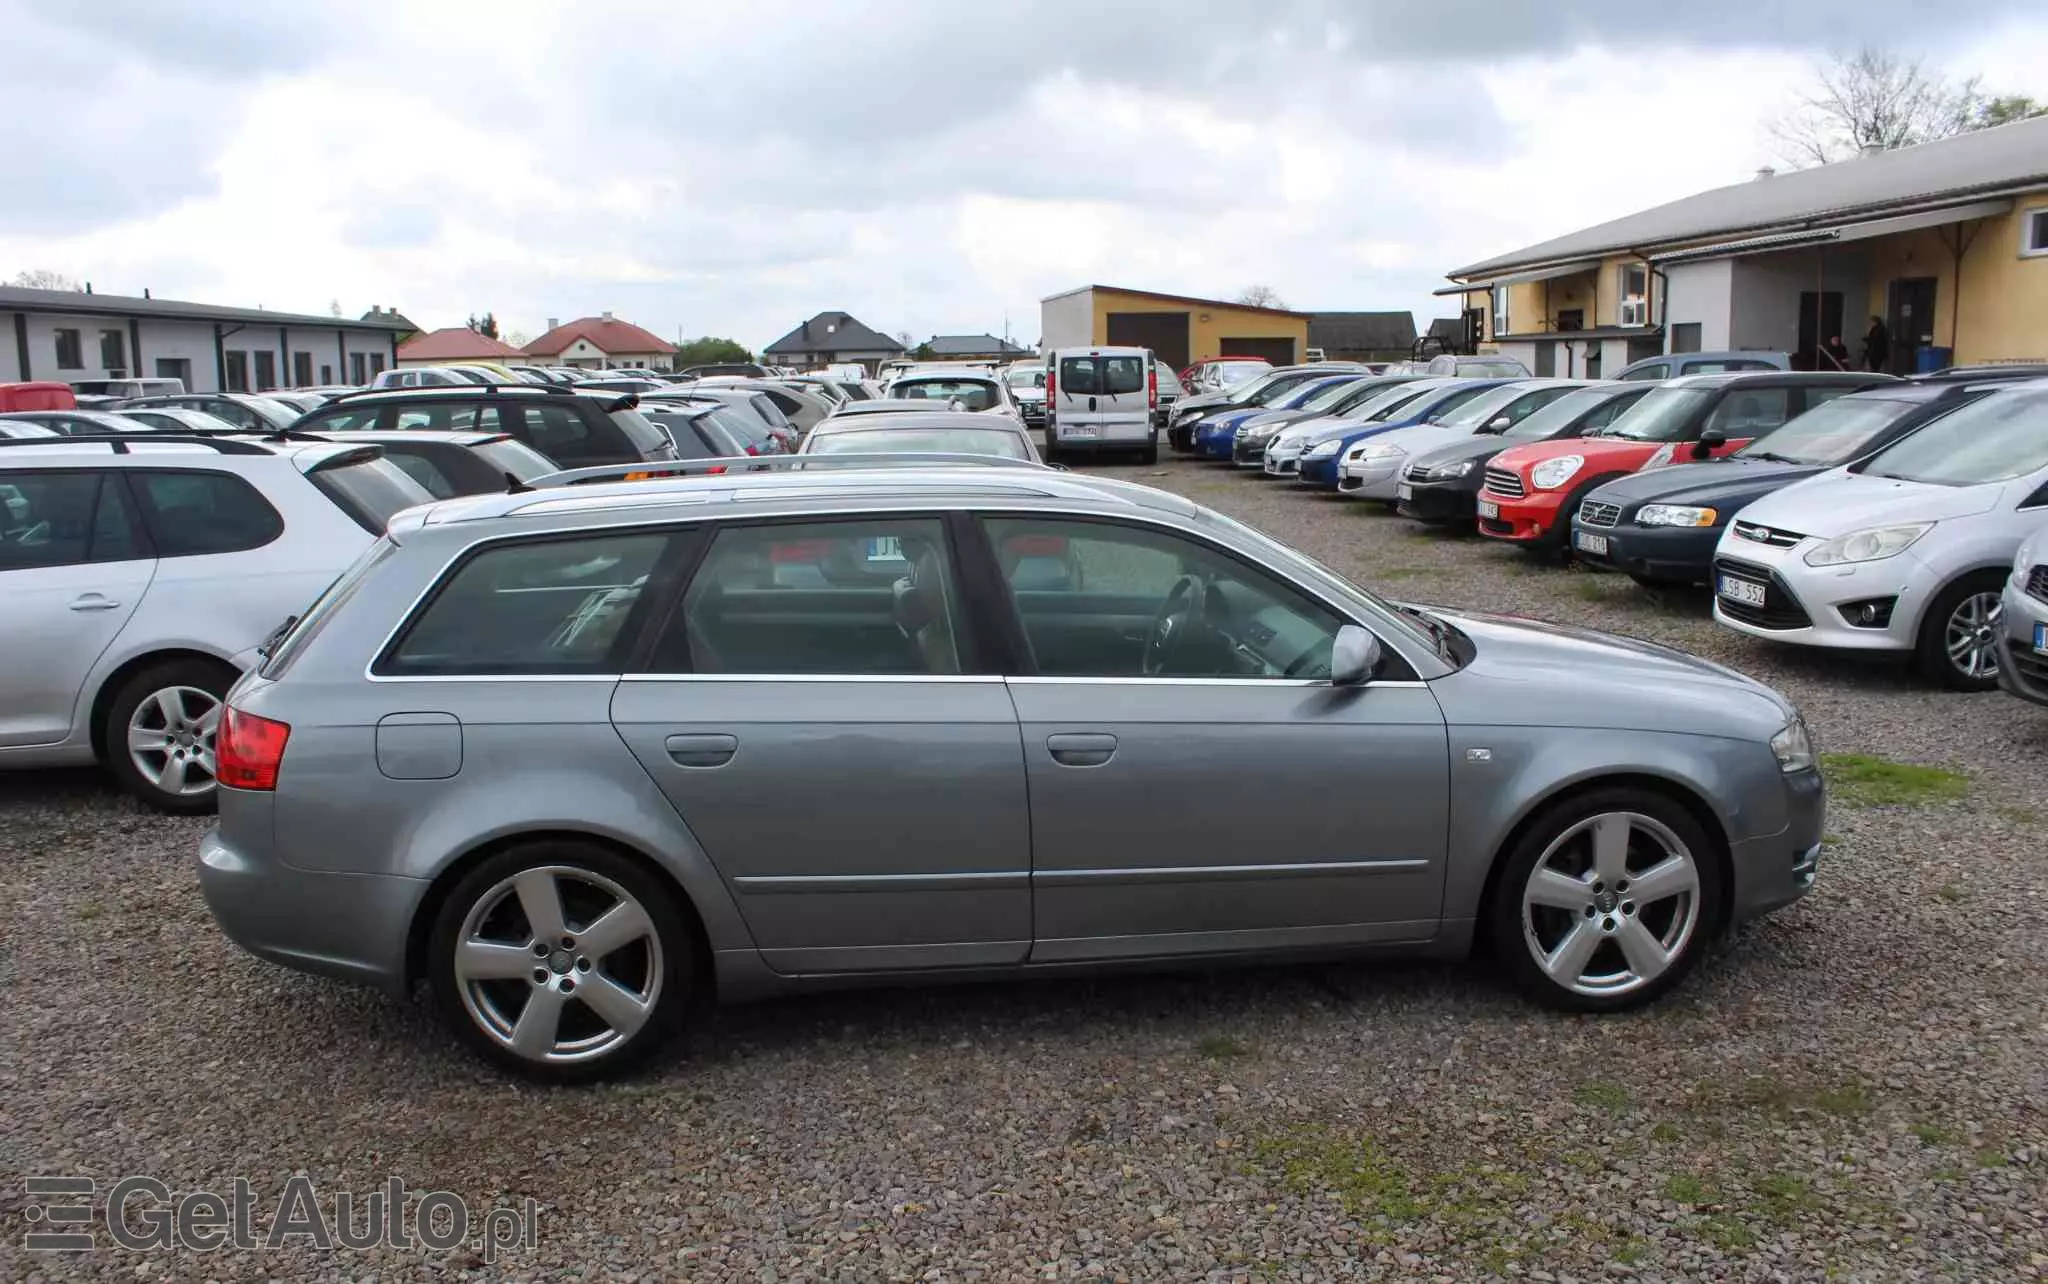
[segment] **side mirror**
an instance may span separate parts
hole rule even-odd
[[[1501,415],[1486,424],[1483,431],[1488,434],[1498,434],[1503,433],[1513,426],[1512,420],[1506,415]]]
[[[1373,633],[1358,625],[1347,624],[1340,628],[1333,642],[1330,670],[1331,684],[1338,687],[1362,685],[1375,676],[1383,658],[1380,641]]]
[[[1726,444],[1727,438],[1725,432],[1719,429],[1706,429],[1701,435],[1694,445],[1692,453],[1695,459],[1705,459],[1710,457],[1713,451]]]

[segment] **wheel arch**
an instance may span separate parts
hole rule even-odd
[[[147,651],[123,661],[104,676],[94,691],[89,708],[87,727],[94,757],[103,764],[108,760],[104,723],[114,698],[136,674],[161,664],[185,662],[200,662],[214,665],[238,677],[241,672],[231,659],[217,653],[190,647],[178,647]]]

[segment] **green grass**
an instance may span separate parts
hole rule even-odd
[[[1868,1114],[1873,1107],[1868,1092],[1861,1084],[1846,1083],[1841,1085],[1821,1089],[1815,1092],[1811,1099],[1811,1106],[1823,1112],[1840,1117],[1854,1117]]]
[[[1936,1125],[1916,1123],[1910,1127],[1911,1133],[1924,1144],[1931,1146],[1940,1146],[1953,1144],[1957,1139],[1956,1135],[1948,1130]]]
[[[1953,904],[1961,902],[1966,896],[1961,886],[1951,883],[1943,885],[1936,889],[1935,896],[1945,903]]]
[[[1667,1122],[1661,1122],[1652,1127],[1650,1135],[1652,1140],[1662,1143],[1673,1143],[1681,1140],[1682,1134],[1676,1126]]]
[[[1663,1197],[1669,1201],[1695,1205],[1711,1202],[1712,1192],[1700,1178],[1691,1174],[1674,1174],[1665,1180],[1662,1190]]]
[[[1399,1161],[1385,1152],[1373,1139],[1316,1127],[1300,1127],[1259,1142],[1255,1154],[1278,1169],[1285,1184],[1297,1194],[1335,1196],[1352,1215],[1375,1214],[1396,1222],[1414,1221],[1423,1211],[1411,1176]]]
[[[1809,1179],[1790,1174],[1774,1173],[1764,1177],[1755,1184],[1759,1212],[1775,1224],[1792,1224],[1820,1208],[1820,1202]]]
[[[1743,1223],[1730,1213],[1717,1213],[1702,1220],[1701,1227],[1705,1238],[1717,1248],[1724,1252],[1747,1251],[1756,1245],[1756,1235]]]
[[[1825,847],[1836,847],[1842,842],[1838,835],[1831,833],[1824,833],[1821,839],[1821,844]]]
[[[1197,1049],[1202,1057],[1213,1060],[1235,1059],[1249,1055],[1251,1050],[1249,1046],[1234,1037],[1223,1035],[1210,1035],[1202,1037],[1198,1042]]]
[[[2011,824],[2022,827],[2030,827],[2041,824],[2043,817],[2042,812],[2032,807],[2016,805],[2002,805],[1995,808],[1997,814]]]
[[[1613,598],[1602,583],[1592,576],[1582,576],[1571,579],[1571,592],[1582,601],[1598,604],[1609,602]]]
[[[97,919],[105,912],[103,908],[97,901],[88,901],[77,906],[72,913],[75,918],[82,921],[89,921]]]
[[[1611,1082],[1595,1080],[1579,1084],[1574,1093],[1575,1099],[1580,1105],[1613,1110],[1626,1109],[1630,1103],[1630,1097],[1625,1087]]]
[[[1857,754],[1829,754],[1822,757],[1823,770],[1836,801],[1850,807],[1893,806],[1915,806],[1960,799],[1969,792],[1969,777],[1940,768],[1893,762],[1880,757]]]
[[[1976,1166],[1981,1169],[1994,1169],[2007,1167],[2009,1163],[2009,1156],[2002,1147],[1985,1147],[1977,1150],[1974,1156]]]

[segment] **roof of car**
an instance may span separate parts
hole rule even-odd
[[[1671,388],[1712,388],[1747,384],[1866,383],[1872,386],[1890,386],[1895,382],[1887,376],[1862,372],[1790,371],[1771,369],[1763,370],[1718,372],[1679,376],[1662,382],[1656,386]]]
[[[429,399],[455,399],[505,395],[544,398],[579,396],[602,401],[619,395],[613,390],[595,389],[588,392],[581,391],[581,385],[510,383],[491,383],[389,388],[366,390],[337,397],[330,405]]]
[[[168,432],[151,432],[98,435],[75,435],[35,440],[34,448],[9,448],[4,457],[9,469],[39,461],[56,460],[73,467],[77,461],[66,456],[82,455],[91,458],[96,465],[147,466],[153,462],[161,464],[167,455],[227,460],[257,458],[283,458],[307,465],[377,443],[298,438],[284,441],[251,433],[202,437]]]
[[[1023,435],[1024,430],[1013,418],[985,413],[943,409],[934,411],[907,411],[849,416],[833,416],[819,422],[811,431],[811,435],[910,428],[918,429],[969,428]]]
[[[512,439],[511,434],[500,432],[461,430],[368,429],[364,430],[337,430],[330,433],[307,433],[307,437],[317,435],[326,440],[341,442],[356,441],[377,444],[443,444],[464,447],[471,447]]]
[[[921,381],[953,381],[968,380],[995,383],[1000,383],[1000,376],[988,368],[961,367],[956,369],[935,370],[931,369],[911,370],[900,375],[893,381],[892,386]]]

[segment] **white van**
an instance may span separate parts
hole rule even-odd
[[[1047,354],[1045,389],[1046,418],[1044,458],[1053,463],[1063,454],[1109,450],[1139,450],[1146,463],[1157,462],[1159,433],[1156,417],[1158,386],[1152,351],[1137,347],[1060,348]]]

